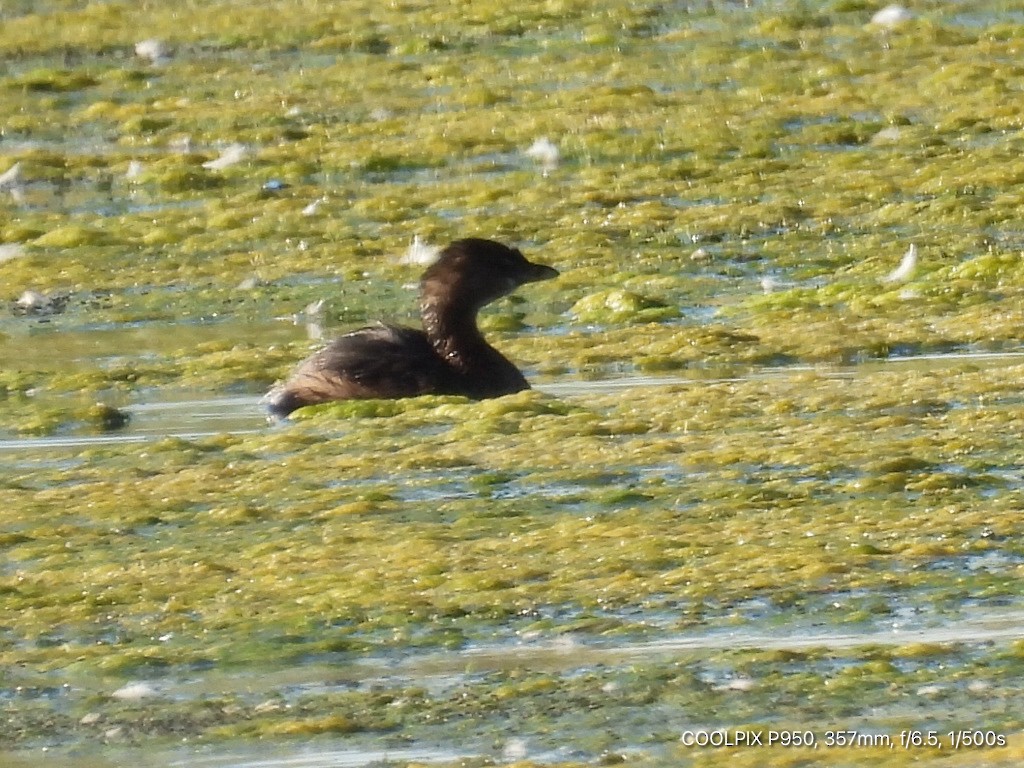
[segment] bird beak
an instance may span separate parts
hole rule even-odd
[[[533,263],[527,277],[526,282],[533,282],[551,279],[559,276],[559,272],[555,269],[549,266]]]

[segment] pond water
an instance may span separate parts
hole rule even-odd
[[[916,3],[892,23],[870,22],[880,4],[860,2],[545,3],[459,5],[300,2],[173,4],[48,0],[0,7],[0,527],[0,761],[5,765],[274,767],[412,765],[1015,765],[1024,757],[1023,451],[1020,446],[1024,262],[1021,258],[1020,9],[999,0]],[[507,240],[562,274],[484,310],[482,329],[534,382],[534,391],[482,403],[442,397],[335,404],[269,424],[259,398],[325,337],[380,318],[416,324],[416,247],[471,235]],[[757,749],[688,742],[718,729],[814,733],[814,747]],[[862,735],[845,749],[827,743],[836,732]],[[965,732],[981,746],[957,750]]]
[[[221,396],[195,391],[166,388],[142,391],[130,398],[120,397],[130,421],[114,433],[102,435],[65,435],[48,437],[0,439],[0,452],[23,452],[61,448],[73,449],[106,444],[139,443],[170,437],[192,439],[226,434],[245,435],[260,433],[273,424],[260,395]],[[828,378],[851,379],[877,372],[901,369],[916,372],[939,372],[960,367],[995,369],[1019,365],[1024,359],[1024,351],[981,352],[964,351],[929,355],[897,356],[850,366],[813,367],[809,366],[764,367],[739,373],[739,367],[732,366],[727,370],[737,375],[721,376],[722,371],[711,368],[690,376],[625,375],[602,379],[549,378],[535,384],[536,391],[558,398],[586,400],[588,396],[627,393],[657,388],[692,387],[767,379],[791,378],[809,372]],[[44,358],[47,365],[68,368],[84,361],[91,363],[108,358],[138,354],[126,337],[135,336],[141,340],[140,349],[157,350],[162,329],[154,332],[69,332],[61,334],[62,351],[41,353],[37,348],[38,361],[26,356],[31,347],[23,343],[9,344],[9,351],[16,351],[26,365],[40,367]],[[230,324],[228,328],[217,328],[216,335],[237,334],[240,330],[257,335],[267,330],[262,326]],[[180,344],[181,329],[165,331]]]
[[[992,586],[1023,566],[1024,557],[1016,547],[936,557],[909,566],[908,576],[922,567],[943,574],[908,590],[883,584],[805,594],[793,603],[771,594],[714,608],[714,592],[704,598],[704,620],[679,631],[680,606],[648,596],[646,606],[620,602],[581,611],[530,609],[528,621],[500,622],[450,651],[399,645],[383,653],[342,654],[332,663],[316,652],[297,665],[227,672],[217,665],[181,675],[174,672],[142,677],[137,693],[119,697],[126,684],[110,676],[12,673],[12,702],[30,700],[67,712],[119,701],[120,719],[133,707],[153,718],[163,706],[185,722],[188,706],[238,708],[250,717],[314,706],[329,713],[338,699],[379,698],[384,691],[391,707],[405,695],[439,702],[514,687],[520,678],[533,679],[538,692],[519,692],[524,710],[584,695],[579,689],[596,686],[601,706],[611,712],[636,705],[621,689],[679,685],[678,668],[696,670],[693,682],[709,696],[750,695],[781,669],[800,670],[806,694],[853,669],[884,666],[894,687],[911,685],[911,701],[873,704],[887,713],[877,724],[921,717],[921,702],[965,698],[977,705],[1008,682],[990,670],[1007,662],[1024,633],[1024,604],[1014,588],[992,592]],[[605,743],[599,726],[581,750],[542,735],[529,717],[510,732],[480,712],[459,728],[423,725],[389,735],[356,732],[343,740],[319,734],[317,746],[219,747],[215,743],[139,749],[124,745],[104,749],[56,744],[46,750],[10,753],[13,764],[70,760],[82,765],[116,765],[128,760],[144,765],[291,766],[450,763],[470,758],[529,759],[543,763],[582,759]],[[204,439],[258,441],[305,425],[268,424],[257,396],[207,397],[165,389],[143,392],[126,408],[132,419],[124,429],[110,435],[9,438],[0,442],[0,460],[17,473],[68,460],[78,466],[80,451],[102,447],[130,451],[131,444],[158,445],[170,438],[201,446]],[[763,368],[734,377],[630,376],[601,380],[545,380],[537,386],[543,398],[600,409],[622,408],[626,402],[652,402],[651,393],[726,389],[791,387],[811,376],[858,393],[882,376],[950,377],[964,371],[994,373],[1019,370],[1021,353],[964,352],[826,368]],[[403,504],[482,502],[475,469],[410,472],[388,473]],[[544,484],[520,481],[516,493],[491,492],[492,499],[547,499],[603,516],[618,505],[593,498],[593,484],[586,476]],[[678,759],[679,751],[640,735],[667,715],[662,702],[644,716],[628,715],[631,736],[618,736],[617,752],[655,762]],[[637,467],[613,469],[621,478],[672,477],[685,488],[689,475],[677,466]],[[686,707],[672,715],[681,733],[691,721]],[[956,718],[948,702],[926,718]],[[83,722],[106,722],[114,713],[80,715]],[[116,745],[120,725],[104,731]],[[583,727],[563,713],[564,727]],[[362,482],[370,490],[380,482]],[[944,670],[962,670],[950,678]]]

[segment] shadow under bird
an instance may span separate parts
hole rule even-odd
[[[476,323],[479,309],[525,284],[555,278],[559,273],[554,268],[528,261],[519,250],[491,240],[470,238],[454,241],[440,252],[438,259],[423,274],[420,281],[420,307],[423,330],[381,323],[346,333],[299,364],[287,380],[269,392],[266,399],[271,414],[282,417],[303,406],[338,400],[376,398],[401,398],[429,394],[461,395],[476,399],[491,398],[529,389],[529,384],[518,368],[485,340]]]

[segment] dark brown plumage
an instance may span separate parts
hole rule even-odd
[[[423,330],[387,324],[373,325],[345,334],[302,362],[285,382],[267,394],[270,412],[281,417],[300,407],[335,400],[370,398],[400,398],[428,394],[457,394],[479,399],[499,396],[530,388],[519,369],[485,341],[476,324],[477,314],[482,307],[526,283],[554,278],[559,273],[551,267],[529,262],[520,251],[486,239],[465,239],[452,242],[424,273],[420,281]]]

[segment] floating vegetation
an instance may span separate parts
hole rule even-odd
[[[695,749],[682,734],[719,728],[854,729],[887,735],[972,728],[1009,739],[976,751],[890,749],[873,740],[841,755],[848,764],[1012,765],[1021,758],[1020,625],[1020,336],[1024,313],[1019,87],[1021,16],[1004,4],[756,3],[553,2],[500,5],[247,3],[161,4],[49,2],[6,9],[0,55],[0,507],[0,750],[162,748],[173,741],[340,743],[375,754],[418,744],[458,745],[452,763],[774,765],[821,761],[822,751]],[[381,318],[410,322],[417,278],[436,247],[468,235],[510,241],[562,275],[499,304],[481,325],[541,390],[481,403],[451,397],[332,404],[265,426],[254,401],[329,335]],[[153,412],[180,397],[206,421],[146,431]],[[243,420],[220,413],[228,397],[248,398]]]

